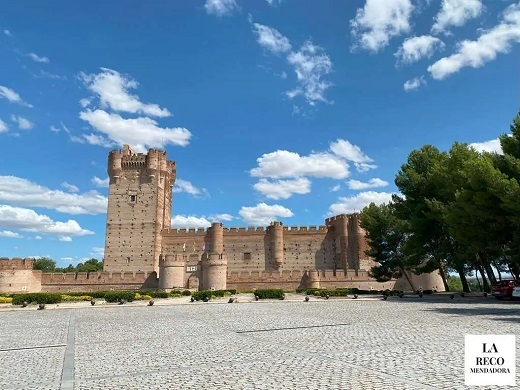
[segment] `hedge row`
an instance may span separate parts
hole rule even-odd
[[[195,301],[204,300],[205,298],[210,299],[216,297],[221,297],[228,296],[236,294],[236,290],[235,289],[232,289],[228,290],[205,290],[194,292],[191,294]]]
[[[285,294],[283,290],[281,289],[256,289],[258,290],[254,290],[254,294],[260,299],[283,299],[285,298]]]
[[[60,293],[30,293],[26,294],[14,294],[12,298],[13,298],[12,303],[14,305],[20,305],[24,302],[41,304],[39,303],[47,304],[51,304],[58,303],[62,301],[62,297]]]

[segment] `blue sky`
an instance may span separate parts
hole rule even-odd
[[[141,151],[164,147],[178,166],[173,206],[174,227],[204,226],[217,219],[228,226],[266,225],[273,220],[281,220],[287,225],[321,225],[329,215],[357,211],[370,202],[385,203],[396,190],[392,180],[410,151],[430,143],[445,151],[455,141],[474,143],[476,148],[500,151],[496,138],[506,132],[519,107],[520,2],[500,0],[279,0],[207,0],[165,1],[87,2],[54,1],[52,5],[23,0],[0,5],[0,257],[52,256],[61,266],[92,257],[103,258],[107,186],[106,162],[108,152],[126,143]]]

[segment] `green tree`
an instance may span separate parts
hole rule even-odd
[[[408,268],[409,258],[405,251],[407,239],[407,222],[398,218],[396,215],[393,203],[378,205],[372,203],[364,208],[360,214],[360,225],[366,232],[367,241],[369,245],[369,250],[365,253],[379,263],[379,266],[372,267],[370,271],[371,276],[382,282],[402,276],[406,278],[413,290],[415,290],[414,284],[406,271]]]
[[[46,257],[42,257],[42,258],[35,259],[33,263],[33,269],[38,270],[40,270],[44,272],[55,272],[56,268],[56,263],[55,261],[51,259]]]
[[[103,269],[103,262],[99,262],[96,258],[91,258],[83,263],[79,263],[76,268],[76,272],[95,272],[102,271]]]

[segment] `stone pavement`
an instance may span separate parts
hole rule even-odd
[[[227,304],[227,299],[208,303],[187,303],[188,298],[182,298],[182,305],[163,299],[150,308],[142,302],[125,305],[98,305],[91,307],[87,304],[51,306],[40,312],[34,307],[11,310],[0,310],[0,389],[256,389],[464,389],[464,334],[515,334],[520,338],[520,304],[481,298],[457,298],[451,301],[446,297],[371,299],[366,300],[340,299],[302,301],[304,297],[299,296],[290,301],[268,301]],[[517,339],[517,384],[520,385],[520,343]]]

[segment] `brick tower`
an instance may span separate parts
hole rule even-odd
[[[114,150],[109,153],[108,162],[109,188],[106,235],[104,258],[104,272],[136,272],[141,271],[150,272],[159,270],[159,256],[161,252],[161,230],[171,226],[172,187],[175,181],[175,163],[167,160],[166,152],[154,149],[149,149],[148,154],[137,153],[126,144],[122,150]]]

